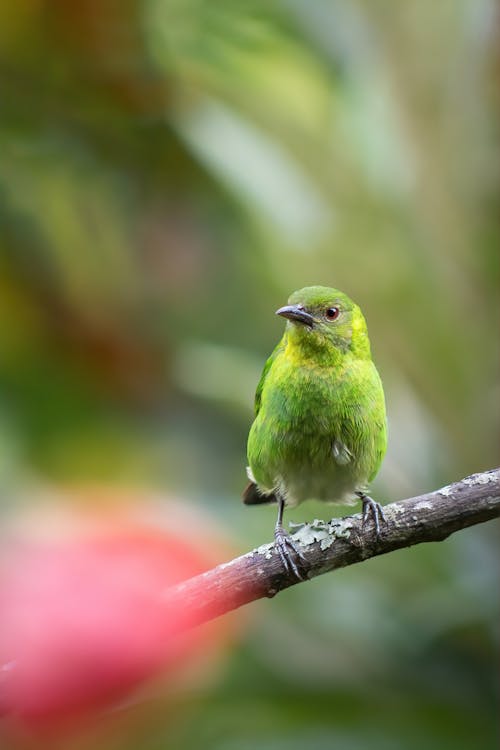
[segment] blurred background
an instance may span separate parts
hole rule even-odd
[[[499,49],[499,10],[493,0],[396,3],[385,0],[142,0],[5,0],[0,3],[0,456],[1,506],[11,509],[48,488],[95,486],[172,498],[211,521],[239,552],[271,539],[275,508],[243,508],[246,440],[259,373],[284,326],[273,314],[294,289],[313,283],[339,287],[359,302],[368,320],[374,357],[384,381],[389,413],[389,452],[373,491],[382,502],[420,493],[498,464]],[[442,544],[398,552],[288,590],[273,601],[253,604],[243,634],[227,646],[224,663],[208,681],[193,679],[178,700],[183,710],[166,710],[158,697],[147,716],[117,747],[229,750],[444,748],[496,748],[498,581],[496,524],[465,531]],[[308,504],[288,515],[294,521],[333,514],[336,510]]]

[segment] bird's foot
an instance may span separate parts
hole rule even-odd
[[[306,559],[295,542],[291,537],[284,529],[282,525],[276,525],[274,534],[275,540],[275,547],[279,555],[284,568],[287,574],[294,577],[299,581],[303,581],[307,579],[306,575],[301,570],[301,566],[305,566],[307,562]]]
[[[386,518],[381,505],[363,492],[357,492],[362,502],[362,526],[363,530],[368,519],[371,515],[374,525],[376,542],[381,538],[381,522],[386,523]]]

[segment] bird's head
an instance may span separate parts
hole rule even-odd
[[[357,358],[371,358],[366,322],[360,309],[346,294],[336,289],[320,286],[311,286],[295,291],[290,297],[287,305],[278,309],[275,313],[287,319],[288,338],[295,344],[305,349],[336,353],[352,352]]]

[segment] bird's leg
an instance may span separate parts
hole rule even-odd
[[[285,501],[280,493],[276,493],[278,506],[278,515],[274,531],[275,545],[283,565],[287,573],[294,576],[299,581],[306,580],[306,578],[300,570],[300,563],[305,563],[306,561],[298,546],[291,537],[284,529],[283,524],[283,514],[285,505]]]
[[[377,542],[381,535],[380,530],[381,521],[385,523],[386,519],[381,505],[363,492],[361,491],[356,493],[362,502],[362,525],[363,529],[368,518],[371,514],[375,528],[375,535]]]

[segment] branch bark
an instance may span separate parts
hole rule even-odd
[[[360,514],[324,522],[316,520],[311,523],[298,525],[292,535],[300,547],[306,560],[305,574],[310,579],[327,572],[402,548],[425,542],[442,541],[456,531],[500,516],[500,468],[472,475],[433,492],[392,503],[383,508],[386,519],[380,538],[376,540],[372,522],[363,527]],[[164,593],[169,606],[180,607],[192,623],[200,624],[263,597],[273,597],[280,591],[299,583],[284,570],[273,543],[269,543],[169,589]]]

